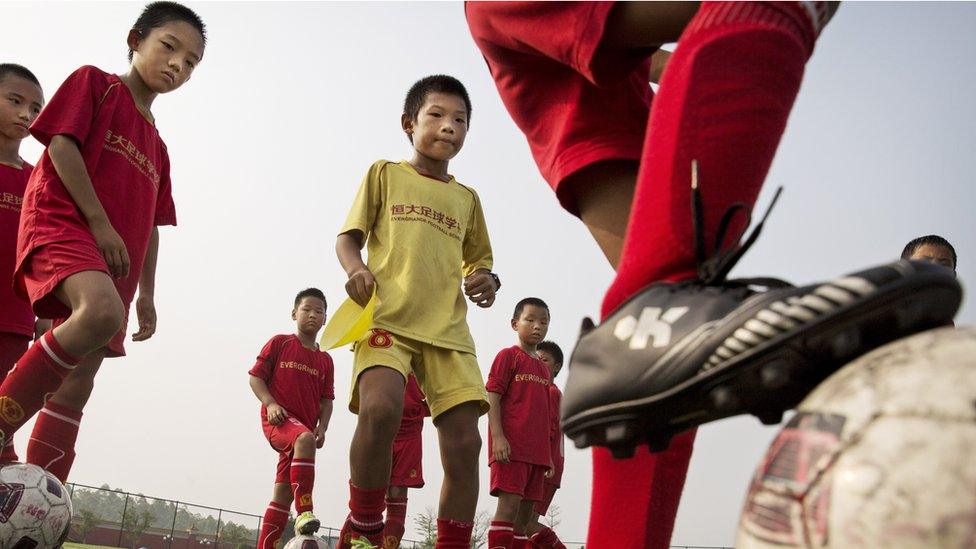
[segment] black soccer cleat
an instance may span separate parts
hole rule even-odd
[[[766,425],[780,423],[784,411],[795,406],[814,387],[847,362],[887,342],[950,322],[961,304],[962,290],[952,271],[935,264],[902,260],[829,281],[798,288],[774,279],[726,280],[725,275],[758,235],[762,221],[743,246],[704,262],[698,185],[693,182],[693,204],[700,278],[680,283],[658,283],[650,285],[616,309],[598,328],[587,318],[569,364],[569,375],[561,409],[563,429],[579,448],[595,445],[609,447],[616,457],[630,457],[638,444],[647,443],[652,451],[665,450],[672,436],[701,424],[744,413],[754,414]],[[719,228],[717,242],[721,242],[730,214]]]

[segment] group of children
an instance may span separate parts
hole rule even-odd
[[[734,261],[719,251],[731,220],[721,205],[754,202],[817,35],[833,11],[817,3],[666,5],[580,3],[534,4],[508,3],[469,5],[467,17],[508,108],[530,139],[536,159],[564,205],[587,223],[619,274],[603,308],[606,315],[628,314],[629,303],[652,304],[664,294],[687,300],[671,315],[675,336],[635,359],[622,353],[620,364],[634,370],[675,359],[678,337],[733,312],[752,293],[735,291],[737,301],[713,305]],[[450,76],[421,78],[407,93],[400,124],[414,151],[409,161],[376,161],[368,170],[336,241],[336,255],[348,278],[345,291],[359,304],[378,298],[372,326],[356,344],[349,408],[359,416],[350,448],[349,514],[342,528],[340,547],[396,546],[404,530],[408,488],[423,486],[420,431],[428,414],[438,432],[444,476],[438,513],[436,548],[469,548],[479,488],[480,415],[489,415],[488,463],[498,507],[489,532],[489,548],[562,546],[553,532],[539,523],[562,476],[561,396],[553,381],[563,361],[559,347],[545,341],[550,314],[545,302],[531,297],[518,302],[511,322],[518,344],[497,354],[485,384],[466,319],[467,301],[490,308],[502,283],[492,269],[492,249],[478,194],[451,175],[447,166],[463,147],[473,107],[463,84]],[[71,74],[46,105],[39,81],[21,65],[0,64],[0,261],[13,290],[0,284],[0,376],[0,443],[5,461],[18,459],[12,444],[15,430],[40,411],[25,458],[66,480],[73,460],[75,440],[96,373],[105,357],[122,356],[129,308],[135,298],[139,328],[132,340],[147,340],[155,331],[154,287],[160,225],[175,225],[169,158],[150,109],[156,97],[184,85],[204,56],[206,29],[198,15],[178,3],[162,1],[148,4],[126,37],[131,67],[120,76],[87,65]],[[315,343],[328,306],[321,290],[300,291],[292,312],[296,333],[272,337],[249,372],[265,435],[279,457],[274,493],[261,530],[261,549],[275,546],[294,502],[298,533],[313,533],[319,526],[312,507],[315,450],[324,443],[334,398],[332,360]],[[612,469],[605,454],[597,454],[591,541],[621,539],[650,546],[666,545],[691,449],[693,429],[666,453]],[[689,97],[723,79],[745,90],[743,97],[776,74],[788,75],[763,97],[782,99],[759,120],[732,119],[725,131],[755,132],[741,151],[725,142],[691,139],[699,130]],[[618,402],[620,377],[606,372],[587,375],[589,350],[604,345],[603,362],[620,352],[601,326],[579,344],[576,379],[597,385],[569,387],[570,420],[588,417],[591,397]],[[917,288],[954,287],[912,262],[895,276],[876,269],[845,280],[860,312],[888,286],[908,279]],[[652,95],[646,80],[668,62],[647,145],[674,162],[666,169],[646,171],[633,188]],[[594,416],[577,442],[626,445],[658,428],[654,423],[626,424],[621,440],[602,439],[606,418]],[[740,182],[707,195],[704,221],[697,183],[697,164],[722,168],[709,173],[711,180]],[[19,157],[19,143],[31,134],[46,147],[35,169]],[[644,191],[653,187],[683,206],[693,192],[695,224],[671,214],[679,208]],[[761,68],[750,72],[718,56],[695,56],[714,47],[737,47],[735,59]],[[659,61],[656,45],[676,39],[687,28],[675,59]],[[714,260],[705,264],[702,225],[718,235]],[[943,263],[940,242],[926,241],[911,250]],[[614,497],[642,492],[637,506],[608,511]],[[704,66],[695,59],[721,62],[694,86],[688,85]],[[707,406],[687,428],[720,417]],[[646,478],[625,489],[618,481],[635,471]],[[808,334],[804,321],[791,321],[788,336]],[[699,371],[704,359],[678,364],[681,372]],[[560,120],[561,136],[535,125]],[[665,287],[655,281],[680,282],[699,276],[701,283]],[[891,337],[938,320],[932,314]],[[639,234],[644,229],[662,236],[657,243]],[[667,191],[692,179],[691,191]],[[632,195],[636,212],[625,237]],[[630,514],[619,532],[606,528]],[[533,92],[536,76],[550,92]],[[803,296],[821,288],[813,285],[790,295]],[[640,390],[668,392],[651,382]],[[827,298],[843,294],[836,283]]]

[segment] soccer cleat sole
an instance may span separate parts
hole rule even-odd
[[[310,535],[315,533],[320,529],[321,523],[319,519],[315,518],[306,522],[297,530],[299,535]]]
[[[960,287],[942,283],[941,279],[922,275],[906,279],[851,303],[796,331],[783,334],[747,351],[667,391],[645,398],[596,407],[563,419],[563,429],[578,449],[596,445],[609,447],[615,457],[629,458],[639,444],[647,443],[652,452],[666,450],[672,436],[702,424],[741,414],[755,415],[765,426],[780,423],[785,411],[793,408],[817,385],[849,361],[877,347],[905,336],[942,325],[954,315],[960,300]]]

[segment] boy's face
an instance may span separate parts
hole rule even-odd
[[[915,249],[910,258],[910,259],[935,263],[955,271],[955,266],[953,262],[952,254],[950,250],[944,246],[933,244],[923,244]]]
[[[554,356],[547,351],[539,350],[537,352],[539,359],[543,362],[549,367],[552,379],[555,379],[561,369],[562,365],[561,363],[557,363]]]
[[[314,335],[321,329],[326,319],[326,305],[324,301],[316,297],[306,296],[299,303],[292,312],[292,317],[296,322],[298,330],[305,334]]]
[[[39,114],[44,104],[43,92],[37,84],[14,74],[8,74],[0,80],[0,135],[7,139],[17,141],[22,140],[30,135],[28,129],[31,124]]]
[[[530,345],[535,345],[544,340],[548,330],[549,320],[549,316],[548,312],[545,308],[533,305],[526,305],[518,318],[512,319],[512,327],[517,333],[520,341]]]
[[[147,35],[141,35],[135,30],[130,31],[128,39],[129,46],[133,53],[132,66],[150,89],[159,94],[170,92],[182,86],[190,77],[202,58],[204,51],[203,36],[191,25],[183,21],[171,21],[149,31]]]
[[[467,113],[463,99],[457,95],[433,92],[428,94],[415,120],[411,120],[405,117],[402,121],[404,131],[411,136],[413,146],[419,153],[434,160],[443,161],[452,159],[462,148],[467,132]]]

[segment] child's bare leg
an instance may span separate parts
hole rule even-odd
[[[498,491],[496,512],[493,518],[494,521],[501,521],[515,524],[521,508],[522,498],[519,494],[515,494],[502,491]]]
[[[58,389],[48,401],[63,406],[79,411],[83,410],[91,395],[94,387],[94,379],[105,356],[106,350],[104,347],[88,354],[78,363],[77,367],[68,374]]]
[[[472,401],[461,404],[439,415],[435,423],[438,432],[440,452],[444,473],[439,508],[439,518],[467,522],[471,522],[475,515],[479,489],[478,465],[481,448],[481,438],[478,429],[478,419],[480,415],[480,403]]]
[[[389,480],[392,461],[392,444],[401,419],[405,386],[404,375],[393,369],[385,367],[374,367],[365,371],[359,376],[358,385],[360,400],[359,418],[350,449],[351,481],[357,487],[363,489],[385,488]]]
[[[531,536],[542,530],[544,527],[539,520],[542,516],[537,513],[533,513],[529,520],[528,525],[526,530],[527,534]]]
[[[288,483],[275,483],[274,485],[272,501],[277,504],[285,508],[289,508],[293,500],[291,485]]]
[[[638,168],[638,162],[627,160],[617,160],[594,163],[576,172],[565,179],[562,184],[574,197],[580,217],[613,268],[618,264],[629,217]]]
[[[53,292],[56,297],[71,308],[72,312],[67,320],[53,330],[54,336],[65,352],[74,357],[84,357],[90,353],[105,346],[122,327],[125,312],[123,303],[112,280],[107,274],[97,271],[84,271],[67,277]]]
[[[316,448],[314,435],[310,432],[306,432],[299,435],[296,439],[294,443],[293,458],[298,459],[314,459]]]
[[[517,510],[514,523],[515,533],[518,534],[526,534],[528,531],[528,527],[534,514],[534,502],[529,500],[522,499],[519,504]]]
[[[408,488],[404,486],[389,486],[387,493],[387,499],[402,499],[407,497],[408,493]]]

